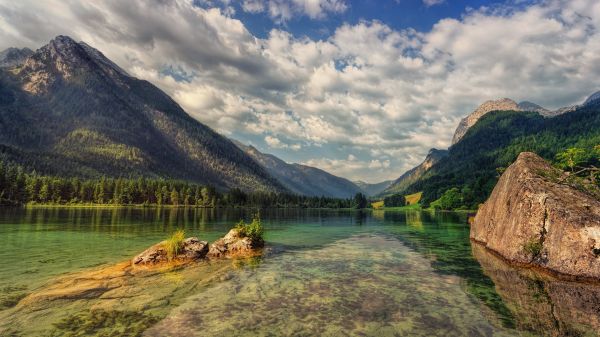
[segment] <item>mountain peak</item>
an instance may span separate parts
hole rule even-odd
[[[49,45],[51,45],[59,49],[65,49],[74,47],[78,44],[75,40],[68,36],[64,35],[59,35],[54,38],[54,39],[50,40]]]
[[[598,100],[600,100],[600,91],[598,91],[589,96],[583,104],[585,106],[589,105],[593,103],[597,103]]]
[[[83,42],[77,42],[69,36],[59,35],[37,50],[23,63],[23,67],[18,72],[19,76],[23,79],[23,89],[34,94],[46,93],[49,89],[58,79],[68,81],[83,74],[94,73],[102,77],[109,77],[118,82],[122,82],[122,76],[130,77],[126,72],[106,57],[99,51]]]
[[[478,108],[469,115],[461,120],[456,130],[452,141],[452,145],[456,144],[465,135],[469,128],[475,124],[479,119],[488,113],[494,111],[522,111],[518,104],[513,100],[508,98],[503,98],[495,100],[489,100],[480,105]]]

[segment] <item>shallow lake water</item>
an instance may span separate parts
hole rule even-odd
[[[597,336],[600,329],[600,286],[563,281],[533,271],[513,268],[469,240],[469,229],[465,214],[406,211],[262,210],[261,214],[266,230],[266,249],[262,256],[249,259],[202,262],[182,268],[167,269],[145,274],[125,275],[112,268],[182,227],[188,235],[211,241],[223,235],[240,219],[249,219],[254,211],[237,209],[73,208],[35,208],[31,209],[0,209],[0,336],[394,336]],[[122,280],[72,295],[60,289],[61,283],[71,279],[70,287],[92,280],[98,285],[116,275]]]

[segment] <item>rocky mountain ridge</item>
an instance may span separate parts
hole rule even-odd
[[[488,113],[494,111],[523,111],[536,112],[545,117],[553,117],[576,110],[578,108],[587,106],[596,103],[596,101],[600,99],[600,91],[598,91],[588,97],[582,104],[564,107],[554,110],[549,110],[535,103],[527,101],[524,101],[517,103],[511,99],[507,98],[486,101],[478,107],[470,114],[462,119],[456,129],[452,141],[452,145],[456,144],[479,119]]]
[[[66,36],[58,36],[13,67],[0,68],[0,159],[16,163],[30,170],[43,174],[89,178],[103,176],[142,176],[185,180],[214,186],[223,190],[234,187],[249,191],[284,191],[285,189],[259,165],[229,140],[191,117],[169,96],[149,82],[132,77],[97,50],[84,43],[79,43]]]

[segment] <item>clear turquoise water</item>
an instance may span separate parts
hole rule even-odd
[[[311,210],[262,210],[261,215],[266,229],[267,253],[259,258],[208,263],[131,278],[123,285],[100,296],[84,296],[48,301],[21,299],[31,294],[39,294],[66,275],[99,270],[128,259],[181,227],[190,235],[211,241],[223,235],[241,218],[249,219],[253,210],[232,210],[111,208],[34,208],[36,209],[0,209],[0,335],[31,336],[135,336],[320,336],[596,336],[600,326],[600,291],[597,286],[568,283],[507,266],[503,262],[471,245],[465,215],[451,213]]]

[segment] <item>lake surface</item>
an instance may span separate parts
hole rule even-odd
[[[266,230],[266,249],[263,256],[249,259],[202,262],[190,266],[131,276],[119,274],[118,286],[80,293],[76,296],[60,296],[60,283],[77,276],[84,282],[103,282],[103,277],[120,273],[113,266],[130,258],[182,227],[189,235],[212,241],[223,235],[240,219],[250,219],[252,210],[234,210],[115,208],[35,208],[31,209],[0,209],[0,336],[382,336],[597,336],[600,329],[600,288],[596,285],[562,281],[533,271],[513,268],[478,246],[472,246],[465,214],[406,211],[262,210],[261,214]]]

